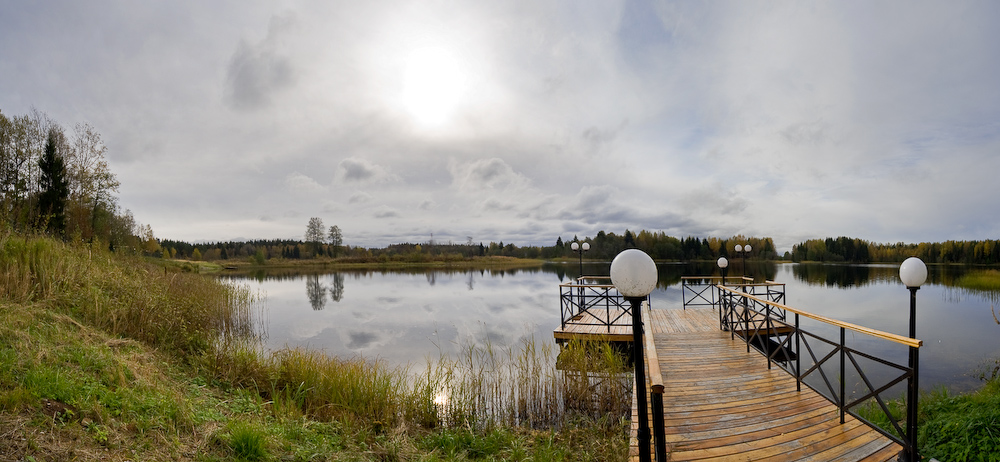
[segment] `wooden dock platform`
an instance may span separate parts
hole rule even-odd
[[[553,335],[558,342],[573,340],[594,340],[614,342],[632,342],[631,316],[625,313],[621,323],[614,325],[602,325],[601,321],[588,312],[584,312],[573,317],[564,327],[560,327],[554,330]],[[614,310],[608,315],[612,320],[622,316],[623,312],[619,310]]]
[[[796,380],[778,368],[768,369],[766,359],[755,351],[748,353],[742,339],[731,340],[730,333],[719,330],[718,312],[711,308],[689,308],[685,310],[651,310],[645,322],[647,336],[651,334],[664,385],[663,403],[668,460],[673,461],[887,461],[894,460],[903,448],[848,414],[843,425],[837,407],[806,386],[796,392]],[[635,409],[633,419],[631,460],[638,461],[635,435],[637,426]]]

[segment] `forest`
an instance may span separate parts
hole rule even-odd
[[[118,204],[117,194],[119,182],[110,170],[106,157],[107,149],[99,133],[89,124],[76,124],[71,133],[37,109],[29,114],[9,117],[0,111],[0,221],[18,232],[42,232],[70,241],[97,243],[113,250],[147,254],[158,249],[150,227],[139,224],[128,210],[123,210]]]
[[[868,242],[857,238],[839,237],[838,238],[812,239],[793,246],[790,259],[796,262],[808,261],[827,262],[864,263],[898,263],[911,256],[919,257],[926,263],[988,265],[1000,264],[1000,240],[955,241],[951,240],[940,243],[931,243],[927,242],[916,244],[896,243],[888,244]]]
[[[346,245],[338,240],[296,240],[280,239],[190,244],[182,241],[166,240],[159,241],[164,257],[200,260],[255,259],[259,264],[274,259],[303,260],[332,257],[342,262],[458,260],[494,256],[549,260],[580,257],[579,252],[571,249],[572,243],[588,243],[591,247],[581,255],[584,259],[609,261],[626,248],[639,248],[658,261],[710,261],[720,257],[778,261],[845,263],[898,263],[911,256],[918,256],[927,263],[991,265],[1000,264],[1000,241],[991,240],[909,244],[903,243],[885,244],[869,242],[858,238],[843,237],[807,240],[792,247],[792,251],[779,255],[771,238],[736,235],[728,238],[673,237],[660,232],[625,230],[623,234],[601,231],[594,236],[564,240],[560,235],[552,246],[521,246],[505,241],[474,242],[470,239],[463,243],[429,241],[421,243],[399,243],[380,248],[368,248]],[[750,244],[752,250],[745,255],[735,253],[734,246]]]
[[[334,258],[342,262],[396,261],[420,262],[431,260],[457,260],[494,256],[545,260],[580,257],[571,247],[573,242],[590,244],[590,249],[583,254],[584,259],[610,260],[625,248],[639,248],[658,260],[710,260],[735,253],[730,249],[737,244],[751,244],[752,251],[748,254],[748,258],[772,260],[780,259],[770,238],[735,236],[727,239],[690,237],[680,238],[669,236],[662,232],[641,231],[636,233],[626,229],[622,234],[600,231],[593,237],[580,238],[576,236],[566,242],[559,236],[552,246],[519,246],[511,242],[495,241],[475,243],[471,238],[463,243],[429,241],[421,243],[399,243],[380,248],[365,248],[342,244],[339,226],[331,236],[318,233],[316,229],[322,229],[321,219],[314,217],[307,226],[304,240],[271,239],[236,242],[192,243],[173,240],[159,240],[162,255],[168,258],[202,260],[252,259],[259,263],[274,259],[295,260],[325,258]]]

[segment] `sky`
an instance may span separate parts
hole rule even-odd
[[[500,242],[539,246],[605,232],[648,230],[678,237],[771,236],[780,253],[805,239],[848,236],[875,242],[933,242],[1000,238],[1000,10],[1000,1],[741,1],[723,2],[527,0],[212,1],[40,0],[0,4],[0,111],[9,116],[40,110],[67,129],[86,122],[103,136],[111,169],[120,182],[119,203],[162,238],[191,241],[302,238],[310,216],[341,228],[345,245],[380,247],[399,242]]]

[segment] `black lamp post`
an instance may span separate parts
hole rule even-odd
[[[753,247],[749,244],[743,245],[745,246],[737,245],[735,247],[735,251],[738,255],[742,253],[742,265],[743,275],[745,278],[746,274],[745,266],[746,264],[746,259],[748,255],[751,251]]]
[[[912,375],[907,391],[907,427],[908,445],[904,448],[902,461],[916,462],[920,460],[917,442],[918,380],[919,354],[919,348],[910,346],[909,355],[909,365]],[[901,264],[899,272],[900,278],[910,292],[909,338],[916,339],[916,294],[922,284],[926,281],[927,273],[926,265],[918,257],[910,257]]]
[[[725,257],[720,257],[717,262],[722,274],[722,285],[725,285],[726,281],[726,275],[727,269],[729,262]]]
[[[724,322],[725,317],[723,311],[723,307],[726,306],[723,302],[724,293],[721,288],[721,286],[725,286],[726,280],[727,269],[729,262],[725,257],[720,257],[717,262],[720,269],[721,269],[722,279],[718,293],[719,316],[720,320],[720,329],[725,329]]]
[[[645,370],[642,335],[643,327],[641,316],[641,305],[655,287],[657,280],[657,270],[654,261],[645,253],[637,249],[627,249],[616,256],[611,264],[610,275],[615,288],[629,301],[631,308],[633,336],[633,357],[635,374],[638,421],[637,443],[641,462],[647,462],[651,460],[650,442],[651,438],[649,428]]]
[[[580,277],[583,277],[582,256],[583,252],[590,250],[590,244],[586,242],[582,243],[582,245],[574,241],[571,245],[571,249],[579,254]]]

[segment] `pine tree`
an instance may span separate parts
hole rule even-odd
[[[47,225],[48,231],[61,236],[65,231],[66,221],[65,209],[69,193],[69,187],[66,175],[65,161],[58,151],[57,147],[59,135],[55,129],[50,129],[42,157],[38,161],[40,174],[39,183],[41,190],[38,203],[38,215],[40,220]]]
[[[634,248],[635,246],[635,242],[632,233],[628,230],[625,231],[624,239],[624,243],[627,249],[628,248]]]

